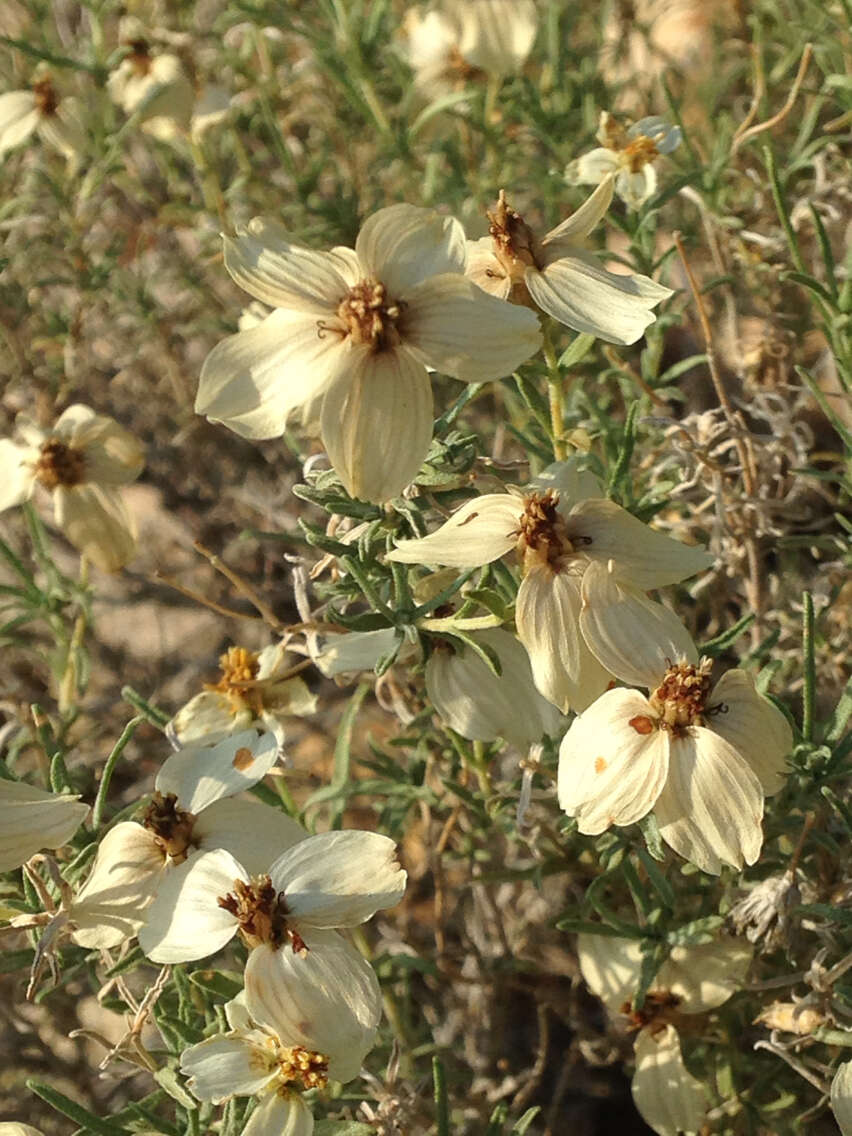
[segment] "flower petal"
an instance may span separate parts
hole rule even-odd
[[[433,428],[433,405],[431,385],[424,366],[406,351],[396,349],[381,352],[353,354],[353,368],[328,388],[322,407],[321,432],[330,460],[350,496],[363,500],[383,503],[397,496],[415,478],[428,451]]]
[[[267,1094],[258,1106],[254,1109],[246,1126],[242,1131],[242,1136],[312,1136],[314,1129],[314,1120],[312,1112],[298,1092],[290,1092],[286,1096],[276,1092]]]
[[[145,920],[145,911],[152,901],[166,870],[166,855],[153,834],[136,822],[121,822],[109,831],[100,842],[89,877],[72,902],[70,916],[74,930],[71,937],[76,944],[87,948],[113,948],[136,935]]]
[[[56,422],[52,433],[67,440],[69,444],[84,451],[85,471],[86,480],[105,486],[116,486],[128,484],[139,476],[145,464],[144,449],[136,437],[108,416],[95,414],[86,406],[76,404],[67,408]]]
[[[643,958],[640,941],[624,937],[579,933],[577,941],[577,951],[581,973],[591,991],[602,1000],[609,1011],[614,1014],[621,1013],[625,1003],[631,1002],[638,988]]]
[[[581,538],[584,544],[583,551],[590,559],[604,562],[613,561],[613,570],[617,579],[642,590],[660,587],[680,581],[710,566],[715,559],[702,548],[676,541],[649,527],[612,501],[599,499],[580,501],[571,511],[569,522],[571,534]]]
[[[286,945],[277,951],[265,945],[250,952],[245,971],[246,1006],[253,1019],[273,1030],[289,1043],[329,1056],[329,1077],[344,1083],[357,1075],[366,1054],[372,1047],[382,1010],[381,993],[375,974],[365,959],[338,934],[328,931],[311,931],[303,936],[307,950],[298,954]]]
[[[782,712],[756,690],[753,680],[748,673],[738,669],[732,669],[725,673],[715,687],[708,701],[711,706],[721,704],[722,708],[708,720],[709,727],[733,747],[759,778],[765,795],[775,794],[784,784],[789,770],[786,760],[793,748],[793,737],[791,727]]]
[[[575,184],[590,184],[599,185],[608,175],[617,173],[619,165],[619,158],[616,152],[604,147],[598,147],[580,156],[576,161],[571,164],[571,173],[570,180]]]
[[[0,483],[0,511],[22,504],[31,497],[35,482],[34,470],[38,457],[38,452],[29,446],[20,444],[8,439],[1,439],[0,444],[0,467],[3,471],[3,477]]]
[[[708,1106],[702,1084],[690,1074],[684,1065],[677,1031],[671,1024],[654,1031],[646,1027],[638,1033],[635,1043],[636,1067],[632,1083],[632,1095],[637,1108],[648,1125],[660,1136],[696,1136],[703,1128]]]
[[[538,306],[558,321],[577,331],[592,334],[608,342],[627,345],[637,341],[656,318],[651,309],[673,293],[644,276],[611,273],[583,254],[575,253],[552,261],[541,271],[531,268],[526,271],[525,282],[531,297]]]
[[[183,749],[171,755],[162,765],[155,780],[155,789],[164,794],[174,793],[181,808],[196,815],[216,801],[250,788],[263,778],[276,762],[278,755],[277,741],[271,733],[258,734],[254,729],[228,737],[214,746],[197,746]]]
[[[234,237],[223,236],[225,267],[238,285],[255,298],[275,308],[304,313],[319,317],[333,315],[349,290],[334,257],[327,253],[307,249],[287,239],[279,225],[267,223],[263,218],[254,218],[244,232]]]
[[[636,822],[653,809],[666,781],[669,767],[669,745],[667,732],[657,729],[648,700],[635,690],[615,689],[608,691],[575,719],[560,745],[558,776],[559,805],[569,814],[577,817],[579,832],[595,836],[614,824],[623,826]]]
[[[254,716],[248,707],[237,708],[227,693],[215,690],[205,690],[196,695],[182,707],[167,725],[166,732],[173,744],[184,746],[203,743],[213,745],[237,732],[250,728]]]
[[[39,124],[41,116],[36,106],[35,94],[31,91],[13,91],[0,95],[0,157],[30,136]]]
[[[393,906],[402,899],[408,875],[398,863],[396,842],[378,833],[346,829],[310,836],[283,853],[270,868],[269,873],[276,890],[285,893],[288,910],[301,926],[323,928],[352,927],[365,922],[378,910]]]
[[[193,826],[193,837],[201,851],[211,851],[218,848],[226,849],[251,876],[267,873],[271,864],[287,849],[308,836],[307,831],[297,822],[278,809],[250,799],[222,799],[215,802],[203,811]]]
[[[547,259],[552,260],[561,256],[574,255],[578,250],[578,245],[602,220],[611,202],[613,194],[613,183],[611,179],[607,179],[565,220],[545,236],[541,242],[546,251]]]
[[[509,304],[484,291],[464,275],[444,275],[426,280],[409,294],[402,332],[404,343],[423,363],[442,373],[470,383],[503,378],[536,353],[542,341],[538,318],[529,308]]]
[[[552,573],[547,568],[526,573],[522,581],[516,601],[516,623],[519,638],[528,652],[536,688],[564,713],[570,709],[585,710],[606,688],[612,678],[586,645],[578,627],[581,603],[579,578],[567,573]]]
[[[831,1084],[830,1093],[831,1107],[842,1136],[852,1136],[852,1059],[839,1065]]]
[[[444,565],[462,569],[488,564],[512,550],[517,543],[520,521],[524,508],[522,500],[513,494],[484,494],[466,502],[438,529],[422,538],[399,541],[395,549],[387,554],[387,559],[404,563]]]
[[[0,872],[6,872],[18,867],[42,848],[56,849],[67,843],[80,825],[88,812],[89,806],[79,801],[76,796],[52,794],[25,783],[2,779],[0,783]]]
[[[656,189],[657,181],[656,172],[652,164],[647,163],[643,168],[635,172],[629,169],[622,169],[615,178],[615,190],[619,197],[632,209],[639,209],[644,202],[653,195]]]
[[[184,1050],[180,1058],[180,1071],[188,1080],[187,1087],[199,1100],[219,1104],[233,1096],[251,1096],[259,1093],[278,1076],[278,1065],[269,1047],[262,1044],[269,1036],[260,1031],[252,1031],[255,1036],[238,1035],[234,1036],[217,1035]]]
[[[732,936],[723,936],[713,942],[694,946],[675,946],[668,958],[662,965],[652,985],[652,989],[669,991],[680,999],[677,1010],[683,1013],[702,1013],[721,1005],[742,988],[754,953],[750,944]]]
[[[698,659],[697,651],[687,630],[671,610],[651,600],[636,588],[619,583],[603,562],[593,562],[588,565],[582,580],[582,609],[580,615],[580,628],[586,643],[603,666],[621,681],[650,688],[658,684],[667,667],[674,662],[684,660],[695,663]]]
[[[501,76],[517,71],[521,67],[531,51],[538,29],[538,15],[534,0],[467,0],[457,8],[460,27],[459,52],[466,62],[490,75]]]
[[[136,524],[118,489],[85,483],[69,488],[58,486],[53,493],[55,521],[72,545],[98,567],[107,572],[116,572],[130,561],[136,553]]]
[[[398,639],[398,631],[391,627],[371,631],[330,634],[326,637],[324,648],[316,658],[316,664],[326,677],[333,677],[339,674],[356,673],[373,669],[381,658],[388,654]]]
[[[391,299],[409,302],[411,290],[422,281],[439,274],[464,272],[466,255],[465,235],[461,224],[454,218],[442,215],[433,210],[405,204],[397,204],[379,210],[366,220],[358,235],[355,250],[364,270],[363,275],[383,283]]]
[[[763,793],[759,780],[735,750],[712,730],[702,727],[691,727],[687,736],[672,738],[668,778],[654,809],[662,838],[680,855],[710,874],[719,874],[723,862],[738,868],[756,861],[762,844]]]
[[[194,410],[214,422],[220,422],[241,436],[257,440],[283,435],[288,416],[323,393],[328,384],[351,364],[349,348],[339,333],[331,328],[322,333],[314,316],[284,311],[274,311],[258,325],[230,336],[215,346],[203,363]]]
[[[496,675],[474,651],[461,645],[459,650],[435,648],[427,663],[425,676],[427,695],[441,718],[458,733],[471,740],[493,741],[499,736],[523,751],[541,740],[543,735],[556,736],[564,726],[563,715],[535,689],[529,657],[525,649],[515,637],[500,627],[470,633],[472,638],[483,643],[498,656],[502,669],[501,675]]]
[[[193,855],[166,877],[148,911],[147,921],[138,934],[139,943],[144,953],[155,962],[185,962],[203,958],[214,953],[230,941],[237,929],[237,919],[216,902],[232,892],[236,879],[248,883],[249,876],[231,854],[223,849]]]
[[[589,470],[581,467],[582,457],[576,456],[563,461],[552,463],[533,479],[530,487],[542,490],[552,489],[558,491],[560,511],[569,512],[571,507],[580,501],[590,498],[602,498],[604,494],[603,486],[599,478]]]
[[[494,252],[494,245],[491,237],[484,237],[474,241],[467,241],[467,262],[464,274],[484,291],[502,300],[508,300],[512,290],[512,282],[501,266]]]

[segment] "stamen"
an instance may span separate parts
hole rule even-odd
[[[259,656],[243,647],[235,646],[228,649],[220,658],[221,677],[218,683],[205,685],[205,689],[216,691],[226,694],[229,698],[231,713],[235,715],[247,708],[257,717],[263,710],[262,690],[257,684],[257,676],[259,672]]]
[[[706,658],[696,665],[683,662],[668,668],[660,685],[651,695],[649,701],[652,708],[659,715],[661,728],[669,730],[675,736],[683,736],[691,725],[701,725],[707,712],[706,703],[710,690],[710,672],[712,668],[712,661]]]
[[[351,289],[338,308],[338,315],[345,325],[352,342],[359,344],[371,344],[376,351],[396,347],[400,341],[400,335],[396,325],[403,313],[405,306],[403,302],[391,300],[387,295],[385,287],[381,282],[370,279],[362,280]]]
[[[558,510],[558,494],[551,489],[542,494],[533,494],[525,498],[525,509],[520,521],[517,548],[525,573],[536,567],[546,566],[554,573],[561,571],[575,553],[574,543],[569,536],[566,522]]]

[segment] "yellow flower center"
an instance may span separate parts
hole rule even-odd
[[[328,1056],[297,1047],[278,1047],[277,1058],[282,1087],[288,1084],[300,1082],[304,1089],[323,1088],[328,1082]]]
[[[289,940],[295,953],[305,952],[307,948],[299,933],[288,926],[287,919],[289,912],[284,893],[276,891],[268,874],[254,878],[250,883],[235,879],[233,892],[217,899],[218,906],[227,911],[237,919],[241,936],[249,950],[266,943],[277,951]]]
[[[659,156],[659,152],[655,143],[652,139],[641,134],[622,149],[621,156],[621,163],[627,166],[632,173],[637,173],[647,164]]]
[[[215,684],[205,684],[205,689],[216,691],[226,694],[229,699],[231,712],[234,716],[247,707],[256,717],[263,711],[262,693],[258,683],[257,676],[259,672],[259,656],[243,647],[236,646],[228,649],[220,658],[221,679]]]
[[[676,736],[682,736],[691,725],[703,725],[707,699],[710,691],[710,673],[713,663],[708,659],[703,659],[696,665],[683,662],[672,666],[667,670],[661,683],[651,695],[649,700],[652,708],[658,716],[658,727],[669,731]],[[635,726],[638,732],[648,732]]]
[[[343,322],[352,341],[357,344],[369,344],[377,351],[393,348],[399,344],[400,336],[397,324],[404,310],[404,303],[388,298],[384,284],[375,280],[365,279],[356,284],[349,292],[338,307],[338,316]]]
[[[35,470],[35,478],[50,491],[60,486],[70,488],[83,482],[85,478],[85,460],[82,452],[56,439],[48,439],[41,447]]]
[[[541,493],[534,493],[525,498],[525,508],[520,520],[518,534],[517,549],[525,574],[535,568],[548,567],[554,574],[562,570],[575,553],[574,543],[569,535],[565,519],[558,511],[558,494],[551,490]]]

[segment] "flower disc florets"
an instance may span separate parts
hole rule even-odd
[[[143,826],[154,834],[165,852],[177,863],[183,862],[187,856],[188,850],[193,843],[193,827],[196,819],[195,815],[178,807],[176,795],[171,793],[165,795],[155,790],[150,804],[142,820]]]
[[[260,714],[263,708],[262,694],[253,685],[257,679],[260,667],[259,655],[243,647],[230,647],[219,659],[221,677],[218,683],[205,685],[205,689],[216,691],[227,695],[236,713],[242,706],[247,706],[256,716]]]
[[[50,78],[45,77],[34,83],[32,88],[35,99],[36,108],[43,117],[52,116],[56,114],[59,104],[59,100]]]
[[[362,279],[351,289],[338,308],[338,315],[347,327],[352,343],[371,345],[376,352],[395,347],[402,341],[396,324],[402,313],[404,305],[389,298],[384,284],[374,279]]]
[[[670,991],[651,991],[646,994],[642,1007],[634,1010],[631,1001],[626,1001],[621,1008],[621,1013],[629,1018],[629,1030],[636,1031],[649,1026],[653,1033],[663,1028],[671,1021],[673,1014],[682,1001],[680,997]]]
[[[35,470],[35,476],[40,483],[50,490],[60,487],[70,488],[81,484],[85,479],[85,461],[83,452],[56,439],[48,439],[41,446]]]
[[[323,1054],[312,1052],[300,1046],[284,1047],[276,1044],[276,1057],[282,1089],[288,1084],[301,1082],[303,1089],[324,1088],[328,1081],[328,1057]]]
[[[287,926],[287,917],[289,913],[284,893],[277,891],[268,875],[262,875],[247,883],[238,879],[234,881],[234,891],[217,900],[218,906],[229,912],[238,921],[240,933],[249,950],[266,944],[277,950],[282,947],[289,937],[296,954],[307,949],[299,934]]]
[[[565,520],[558,510],[558,494],[549,490],[542,494],[535,493],[525,498],[525,508],[520,520],[517,548],[525,573],[536,567],[548,566],[553,573],[561,571],[575,552],[574,546],[569,536]]]
[[[709,675],[713,665],[709,659],[703,659],[696,665],[682,662],[668,668],[661,683],[651,695],[649,701],[651,706],[659,714],[659,727],[670,731],[676,736],[682,736],[691,725],[702,725],[711,684]]]

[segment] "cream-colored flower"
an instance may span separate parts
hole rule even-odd
[[[639,339],[648,325],[656,321],[652,309],[673,292],[644,275],[618,274],[606,270],[584,246],[584,240],[603,217],[612,199],[613,181],[608,176],[575,213],[540,239],[506,200],[502,190],[494,211],[489,214],[491,236],[470,242],[467,275],[481,287],[499,298],[538,309],[570,328],[618,344],[630,344]]]
[[[293,244],[279,226],[257,219],[234,238],[225,237],[225,265],[237,284],[275,309],[261,324],[226,339],[209,354],[202,371],[195,410],[249,438],[272,438],[282,434],[291,412],[322,397],[321,435],[332,463],[351,496],[381,503],[397,495],[417,475],[432,435],[432,392],[426,366],[468,382],[504,377],[536,351],[541,341],[537,321],[532,312],[505,308],[464,277],[465,243],[459,222],[429,210],[401,204],[380,210],[364,223],[353,249],[337,248],[324,254]]]
[[[95,414],[90,408],[77,404],[66,409],[49,432],[27,423],[18,426],[18,440],[0,439],[0,464],[4,471],[4,480],[0,488],[0,510],[27,502],[37,484],[52,492],[56,523],[71,543],[97,566],[107,571],[116,571],[132,558],[136,548],[135,525],[121,495],[120,487],[136,480],[145,464],[139,442],[111,418]]]
[[[75,796],[52,794],[23,782],[0,779],[0,873],[11,871],[26,862],[42,848],[56,849],[66,844],[82,822],[89,808]]]
[[[31,89],[10,92],[0,95],[0,157],[35,134],[43,139],[69,161],[76,163],[86,149],[86,132],[82,121],[79,101],[72,97],[59,97],[49,72],[42,69],[37,71]]]
[[[471,647],[450,636],[438,639],[426,664],[425,677],[427,695],[441,719],[456,732],[471,740],[491,742],[500,737],[524,752],[545,735],[557,736],[565,726],[563,716],[535,688],[529,657],[525,649],[513,635],[499,627],[469,632],[469,638],[490,650],[502,666],[498,676]]]
[[[657,180],[654,162],[659,156],[671,153],[681,143],[682,133],[680,127],[670,127],[664,119],[655,116],[643,118],[626,129],[609,112],[603,111],[597,136],[601,146],[581,156],[566,168],[566,179],[575,184],[600,184],[611,174],[614,178],[614,191],[631,209],[638,209],[656,190]]]
[[[852,1136],[852,1061],[847,1061],[839,1065],[831,1084],[830,1095],[831,1107],[842,1136]]]
[[[713,560],[700,548],[686,546],[650,529],[613,502],[602,498],[599,481],[570,462],[556,464],[526,490],[480,496],[464,503],[442,527],[424,538],[401,541],[388,558],[407,563],[443,564],[464,570],[489,563],[514,550],[521,560],[522,578],[515,609],[518,634],[530,657],[535,684],[542,694],[563,711],[584,709],[609,685],[612,673],[629,680],[629,675],[611,671],[613,665],[627,672],[637,638],[667,647],[670,655],[679,655],[691,641],[672,612],[644,596],[644,590],[677,582],[709,565]]]
[[[142,129],[165,142],[189,130],[196,99],[194,88],[179,57],[169,52],[153,53],[147,40],[140,35],[128,41],[129,52],[106,81],[109,97],[128,115],[138,114]]]
[[[43,1136],[41,1131],[27,1124],[16,1122],[2,1122],[0,1125],[0,1136]]]
[[[337,1026],[334,1016],[323,1018],[328,1009],[321,1000],[317,1004],[314,1022],[318,1039],[309,1050],[300,1040],[253,1022],[246,1008],[245,996],[241,995],[224,1006],[229,1029],[185,1050],[181,1056],[181,1072],[189,1078],[187,1086],[198,1099],[218,1104],[234,1096],[258,1096],[260,1100],[241,1136],[310,1136],[314,1126],[310,1111],[297,1090],[324,1087],[328,1080],[345,1081],[356,1073],[369,1047],[363,1044],[355,1053]]]
[[[659,1136],[695,1136],[703,1129],[708,1103],[702,1084],[685,1069],[676,1024],[681,1015],[704,1013],[721,1005],[742,987],[752,956],[750,946],[726,936],[713,943],[696,946],[675,946],[661,967],[647,992],[642,1009],[634,1012],[630,1005],[639,986],[643,957],[640,943],[636,940],[590,934],[578,935],[578,953],[581,971],[591,990],[599,996],[612,1014],[629,1016],[631,1028],[639,1030],[634,1041],[636,1064],[631,1089],[638,1111]]]
[[[230,735],[253,727],[272,731],[281,747],[284,742],[284,719],[289,716],[307,716],[316,712],[316,698],[298,676],[287,677],[290,667],[284,644],[270,645],[257,654],[242,647],[230,647],[220,660],[221,676],[218,682],[205,685],[205,690],[192,698],[177,713],[165,729],[171,741],[181,746],[196,743],[211,745]]]
[[[269,732],[260,736],[253,730],[229,737],[214,746],[188,746],[167,758],[155,779],[155,792],[141,822],[122,821],[109,831],[99,845],[91,873],[71,904],[72,940],[89,948],[113,947],[138,933],[146,917],[146,908],[171,877],[183,878],[197,858],[214,849],[228,849],[254,871],[263,870],[276,855],[308,835],[302,827],[283,813],[253,800],[233,800],[235,795],[254,786],[278,760],[277,740]]]
[[[593,836],[614,825],[630,825],[653,810],[663,839],[679,854],[708,873],[719,874],[723,862],[738,868],[755,862],[761,849],[764,796],[776,792],[784,784],[785,760],[792,747],[792,732],[782,713],[757,692],[750,677],[741,670],[730,670],[712,688],[709,659],[699,662],[693,646],[683,662],[658,668],[656,679],[644,682],[652,692],[648,697],[635,690],[615,689],[605,693],[573,722],[560,747],[558,786],[560,807],[577,819],[579,831]]]
[[[439,96],[485,74],[500,78],[520,70],[531,51],[538,27],[538,17],[534,0],[466,0],[465,4],[445,4],[430,8],[412,8],[407,11],[403,21],[406,58],[414,72],[415,85],[430,97]]]

